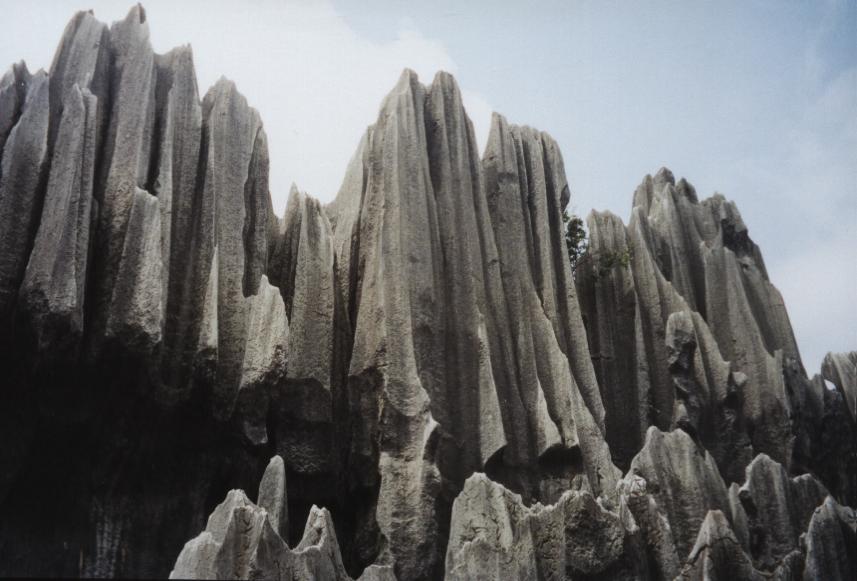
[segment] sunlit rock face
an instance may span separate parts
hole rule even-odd
[[[455,79],[441,72],[426,86],[410,71],[404,72],[359,144],[335,200],[325,206],[294,185],[283,217],[274,214],[268,183],[270,160],[262,117],[225,78],[200,98],[189,46],[154,54],[144,9],[138,5],[111,27],[82,11],[70,21],[48,73],[15,64],[0,79],[0,488],[0,576],[333,579],[730,579],[757,578],[852,579],[856,569],[855,353],[828,355],[819,376],[806,376],[783,303],[734,204],[719,195],[700,201],[693,187],[664,168],[637,188],[628,225],[608,211],[589,215],[590,249],[572,273],[562,218],[571,193],[558,145],[548,134],[495,117],[481,157]]]

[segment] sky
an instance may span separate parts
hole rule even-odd
[[[481,148],[485,144],[492,110],[504,114],[510,122],[530,125],[549,132],[562,148],[571,189],[573,211],[585,217],[591,209],[610,210],[628,221],[633,190],[645,175],[666,166],[693,184],[702,198],[718,191],[736,202],[754,239],[763,251],[771,280],[783,293],[808,373],[816,372],[826,351],[857,350],[857,0],[696,2],[674,1],[628,2],[596,1],[491,2],[366,0],[232,1],[144,1],[154,49],[161,53],[183,43],[192,45],[201,94],[222,75],[233,80],[261,115],[269,138],[273,207],[281,214],[291,183],[326,202],[335,196],[349,161],[366,127],[375,121],[379,105],[405,66],[415,70],[425,84],[441,69],[456,75]],[[77,9],[91,9],[106,23],[124,17],[132,3],[101,0],[0,0],[4,23],[0,41],[0,68],[24,58],[32,70],[49,66],[65,25]]]

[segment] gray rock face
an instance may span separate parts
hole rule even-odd
[[[639,551],[648,564],[648,579],[673,579],[678,575],[682,562],[679,558],[672,529],[665,513],[659,506],[657,501],[647,488],[647,480],[637,475],[629,474],[619,485],[621,499],[632,515],[638,527],[643,541],[640,546]]]
[[[632,462],[627,478],[638,476],[644,480],[659,509],[664,512],[670,525],[678,554],[682,558],[689,554],[701,525],[709,510],[719,510],[730,514],[727,489],[712,457],[682,430],[664,433],[652,426],[648,431],[645,445]]]
[[[651,384],[648,371],[648,362],[645,355],[634,280],[627,265],[620,263],[608,265],[606,258],[604,268],[616,269],[612,277],[601,276],[600,256],[630,257],[626,228],[618,217],[608,212],[590,214],[588,225],[591,246],[580,270],[592,275],[578,275],[578,290],[584,312],[594,314],[587,322],[591,354],[604,402],[608,442],[613,456],[620,466],[627,467],[633,457],[642,447],[650,420],[650,400]],[[614,385],[616,391],[610,391]]]
[[[236,415],[241,420],[243,434],[252,445],[261,445],[268,443],[267,424],[267,417],[270,395],[268,386],[277,384],[284,374],[286,365],[286,356],[289,346],[289,327],[282,299],[277,289],[269,284],[266,276],[262,274],[257,294],[244,298],[246,321],[242,323],[246,329],[245,342],[243,346],[243,359],[241,363]]]
[[[334,581],[351,581],[344,568],[330,513],[326,509],[312,506],[302,538],[294,549],[290,549],[277,531],[283,524],[285,500],[283,459],[276,455],[270,462],[260,485],[258,505],[250,501],[241,490],[232,490],[210,516],[204,531],[184,545],[169,578],[194,579],[269,579],[279,581],[289,581],[301,579],[322,579]],[[390,566],[371,565],[359,579],[363,581],[382,580],[396,581]]]
[[[564,445],[578,444],[586,474],[596,493],[613,493],[619,473],[612,463],[604,437],[604,410],[586,348],[586,342],[565,246],[562,242],[561,212],[567,201],[568,189],[558,148],[551,137],[528,128],[509,126],[503,117],[495,114],[483,163],[489,207],[499,254],[500,270],[506,295],[513,349],[513,361],[518,361],[512,377],[518,377],[520,397],[531,418],[528,423],[545,430],[538,447],[539,453],[555,444],[550,439],[554,429]],[[556,240],[551,248],[543,248],[537,241]]]
[[[182,47],[156,58],[158,80],[156,93],[160,142],[159,168],[154,189],[161,205],[163,306],[164,317],[161,374],[171,392],[180,391],[186,381],[199,331],[200,309],[211,262],[210,247],[203,232],[210,232],[211,224],[203,219],[210,216],[198,196],[198,177],[203,119],[190,47]]]
[[[498,149],[514,150],[512,132],[501,117],[496,118],[484,172],[477,162],[473,129],[462,108],[460,93],[452,78],[442,73],[426,88],[407,70],[382,106],[378,121],[368,132],[337,199],[329,206],[341,279],[350,280],[348,312],[354,335],[347,384],[351,409],[374,422],[353,424],[350,454],[364,486],[380,479],[376,515],[378,530],[390,545],[400,577],[417,578],[432,575],[441,565],[442,555],[437,553],[438,519],[434,496],[454,492],[468,474],[483,469],[523,491],[528,498],[541,497],[557,482],[566,487],[577,473],[586,473],[595,492],[612,494],[619,474],[611,462],[599,421],[603,414],[589,359],[578,354],[587,348],[567,261],[562,242],[560,208],[566,187],[559,155],[550,138],[531,131],[519,139],[520,155],[503,160]],[[537,224],[541,231],[542,274],[520,270],[519,240],[498,240],[494,224],[506,220],[520,233]],[[519,208],[528,197],[537,201],[542,218],[523,214]],[[496,181],[497,173],[521,172],[512,189]],[[536,167],[526,168],[523,148],[537,156]],[[443,479],[455,484],[441,493]],[[583,458],[580,464],[573,460],[577,448]],[[534,174],[531,186],[524,171]]]
[[[730,364],[724,360],[709,327],[698,313],[693,312],[659,271],[651,256],[627,241],[624,227],[614,216],[592,214],[589,219],[592,249],[581,264],[578,282],[586,312],[592,313],[587,319],[596,367],[600,375],[605,402],[614,408],[615,429],[607,431],[619,463],[626,466],[642,445],[642,438],[648,425],[679,426],[693,434],[712,452],[724,474],[731,479],[739,478],[752,452],[740,412],[739,384],[746,383],[746,376],[730,371]],[[633,395],[630,401],[626,398],[624,384]],[[612,228],[612,235],[602,234]]]
[[[254,177],[249,172],[256,145],[265,143],[258,140],[261,124],[258,113],[251,109],[232,83],[222,79],[208,93],[203,102],[203,110],[207,120],[207,162],[205,166],[203,196],[210,200],[215,223],[213,243],[217,250],[217,309],[218,353],[213,390],[213,405],[215,417],[226,418],[232,414],[242,379],[242,364],[248,329],[248,303],[245,299],[245,268],[253,268],[246,260],[248,241],[244,239],[243,232],[250,217],[245,204],[245,189],[252,186]]]
[[[44,197],[44,182],[48,160],[49,90],[49,77],[44,71],[40,71],[31,77],[23,66],[23,72],[11,75],[18,80],[12,82],[25,85],[26,93],[22,100],[18,92],[13,99],[21,101],[19,118],[6,137],[3,151],[0,174],[0,246],[4,249],[0,255],[0,319],[9,324],[17,296],[17,290],[23,279],[29,254],[38,225]],[[7,91],[6,99],[13,98],[12,91]]]
[[[746,480],[737,493],[747,514],[750,537],[749,542],[754,561],[760,569],[772,570],[791,552],[799,548],[800,535],[807,530],[810,518],[815,508],[821,504],[827,495],[827,490],[810,475],[803,475],[790,479],[783,466],[781,466],[762,453],[748,466]]]
[[[628,226],[608,211],[589,215],[590,249],[572,273],[562,219],[571,194],[559,145],[548,134],[495,116],[482,158],[456,81],[442,72],[427,86],[406,70],[359,143],[336,199],[326,206],[293,186],[283,217],[274,215],[268,181],[271,160],[261,118],[231,82],[222,78],[200,99],[190,46],[154,54],[145,11],[137,6],[112,27],[81,11],[67,25],[49,72],[30,73],[22,62],[0,77],[0,434],[0,576],[180,577],[306,579],[660,579],[853,578],[857,463],[854,353],[827,356],[820,376],[806,376],[783,303],[735,206],[718,194],[701,202],[692,186],[664,169],[637,187]],[[241,491],[258,489],[255,503]]]
[[[812,515],[806,537],[806,562],[803,579],[807,581],[811,579],[825,579],[838,580],[853,579],[857,571],[857,515],[853,509],[838,504],[833,498],[828,496],[820,507],[816,508]]]
[[[10,132],[15,126],[20,117],[22,106],[26,99],[27,85],[31,77],[24,61],[13,65],[0,79],[0,101],[2,108],[2,114],[0,124],[0,152],[2,152]]]
[[[273,530],[282,536],[288,532],[288,508],[286,494],[286,475],[283,459],[279,456],[275,456],[270,461],[260,482],[258,496],[258,505],[267,511],[269,521]]]
[[[35,240],[33,249],[20,290],[19,308],[27,313],[40,351],[58,350],[62,351],[75,350],[82,340],[84,323],[84,302],[90,243],[97,130],[97,98],[86,89],[81,90],[76,83],[68,92],[58,131],[41,220]]]
[[[679,579],[704,579],[714,581],[721,580],[725,581],[737,579],[759,581],[769,578],[754,568],[750,559],[743,550],[725,515],[720,510],[713,510],[708,513],[699,532],[696,542]]]
[[[221,579],[233,579],[249,578],[251,565],[267,518],[266,512],[255,505],[239,490],[232,490],[211,515],[205,530],[197,537],[187,543],[179,556],[174,569],[170,574],[170,578]]]
[[[452,522],[446,560],[446,579],[538,579],[591,578],[603,573],[603,578],[632,578],[644,572],[633,567],[643,565],[634,561],[636,555],[628,554],[626,538],[636,532],[633,518],[625,523],[619,514],[605,509],[588,491],[566,491],[556,505],[525,507],[520,496],[513,493],[481,474],[475,474],[466,481],[464,488],[453,505]]]
[[[853,420],[857,421],[857,350],[846,353],[828,353],[822,363],[821,371],[824,378],[834,384],[845,400]]]
[[[113,24],[110,31],[112,65],[110,86],[112,104],[103,147],[103,168],[99,168],[103,177],[98,186],[97,197],[100,201],[94,251],[98,256],[92,300],[94,304],[94,328],[91,338],[93,346],[100,346],[109,334],[122,343],[127,339],[134,344],[130,347],[149,350],[159,342],[160,314],[149,310],[152,304],[160,304],[159,297],[149,305],[141,304],[152,297],[142,297],[134,285],[137,265],[151,260],[150,256],[143,258],[149,249],[146,244],[155,233],[142,238],[126,236],[128,228],[152,227],[156,207],[143,196],[152,194],[147,189],[153,131],[150,121],[154,116],[154,54],[151,49],[148,26],[143,9],[139,5],[132,9],[124,20]],[[125,308],[132,304],[144,310],[147,321],[126,320]],[[64,62],[59,56],[55,62]]]
[[[281,289],[290,328],[289,360],[284,383],[275,395],[274,405],[281,420],[277,424],[277,446],[291,469],[310,478],[322,475],[331,476],[336,470],[334,402],[344,396],[341,390],[341,369],[335,363],[337,343],[337,304],[334,243],[330,223],[318,201],[293,187],[283,221],[277,233],[268,265],[272,282]]]

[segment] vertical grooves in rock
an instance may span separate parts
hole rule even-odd
[[[95,272],[92,306],[93,326],[90,338],[93,355],[97,355],[100,346],[109,333],[107,321],[111,314],[122,317],[123,313],[117,312],[117,306],[124,301],[124,297],[114,296],[114,281],[123,276],[134,276],[123,271],[122,257],[135,255],[142,250],[135,238],[125,242],[128,222],[138,191],[145,192],[145,173],[149,166],[148,157],[151,132],[148,125],[154,114],[154,56],[149,41],[148,26],[142,22],[141,7],[132,8],[125,20],[113,24],[110,33],[113,58],[111,65],[111,88],[112,100],[105,146],[103,183],[100,191],[99,222],[96,236],[94,268]],[[152,345],[156,337],[148,337],[138,345]]]
[[[19,294],[19,307],[29,320],[37,351],[51,355],[54,360],[74,359],[83,336],[84,302],[90,243],[93,181],[97,133],[97,98],[86,89],[82,91],[75,84],[68,93],[54,153],[41,222]]]
[[[39,71],[26,82],[27,92],[18,121],[9,133],[4,145],[0,183],[0,247],[4,248],[0,256],[0,323],[9,328],[16,302],[17,290],[22,281],[37,230],[42,208],[50,162],[48,148],[49,104],[49,77],[44,71]]]
[[[357,147],[336,200],[325,206],[293,186],[283,218],[274,217],[269,186],[269,151],[261,118],[231,82],[221,79],[200,101],[190,47],[154,54],[144,10],[138,6],[109,28],[84,11],[74,16],[63,35],[49,75],[18,64],[0,78],[0,362],[6,383],[0,393],[0,562],[0,575],[163,577],[262,577],[382,580],[492,577],[554,579],[853,578],[857,485],[857,355],[829,353],[818,376],[807,378],[783,302],[734,204],[718,194],[700,201],[692,185],[663,168],[636,188],[629,226],[608,212],[589,215],[590,250],[572,274],[561,220],[571,194],[558,144],[547,134],[494,116],[483,159],[454,78],[440,72],[427,87],[406,69]],[[255,488],[262,475],[256,504],[238,489]]]
[[[265,133],[260,124],[253,141],[252,154],[248,171],[248,179],[244,186],[245,218],[243,229],[243,239],[245,255],[245,266],[243,284],[245,297],[257,293],[260,278],[266,269],[268,260],[268,241],[270,217],[273,213],[270,195],[267,189],[268,185],[269,166],[267,140]]]
[[[2,159],[6,141],[11,131],[17,124],[21,116],[22,106],[26,99],[27,89],[31,76],[24,62],[13,64],[0,80],[0,114],[0,162],[0,179],[2,179],[3,172]]]
[[[190,47],[181,47],[157,59],[158,71],[157,100],[163,116],[161,123],[170,130],[162,132],[162,145],[155,191],[161,201],[162,215],[162,255],[164,259],[164,336],[161,377],[168,385],[177,388],[187,380],[185,363],[188,358],[187,333],[194,342],[193,326],[198,317],[187,314],[194,311],[193,303],[199,300],[194,292],[201,270],[193,243],[198,237],[194,225],[201,212],[195,212],[199,190],[197,184],[200,173],[200,144],[202,137],[202,117]]]

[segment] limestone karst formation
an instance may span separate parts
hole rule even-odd
[[[549,135],[494,115],[482,157],[455,80],[442,72],[426,86],[405,70],[358,146],[336,199],[326,206],[294,187],[282,218],[273,211],[268,185],[269,155],[262,119],[231,82],[222,79],[200,99],[190,47],[154,54],[144,9],[136,5],[124,20],[107,26],[85,11],[70,20],[48,73],[14,64],[0,83],[0,576],[414,580],[427,579],[723,579],[854,579],[857,575],[857,353],[829,354],[819,375],[806,375],[783,302],[734,204],[719,195],[700,201],[692,185],[663,169],[636,188],[628,225],[608,211],[589,215],[590,248],[573,274],[564,240],[563,213],[571,194],[558,145]]]

